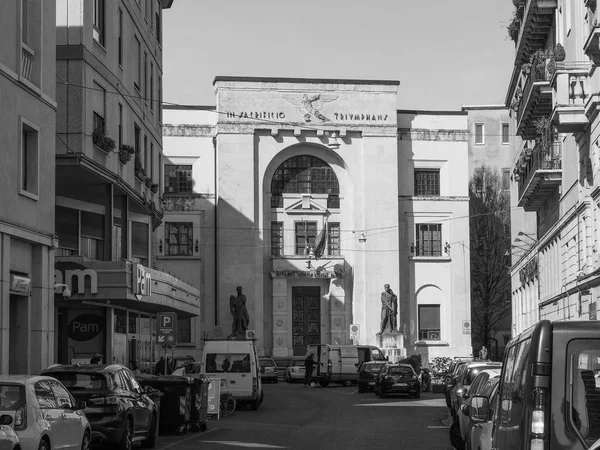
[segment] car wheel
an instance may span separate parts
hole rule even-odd
[[[130,418],[125,421],[125,426],[123,431],[123,435],[121,441],[119,445],[119,450],[132,450],[132,441],[133,437],[132,432],[132,423]]]
[[[329,381],[321,381],[319,382],[320,386],[325,387],[327,387],[329,385]]]
[[[81,450],[90,450],[90,433],[89,431],[85,431],[82,441]]]
[[[148,438],[143,441],[142,442],[142,446],[145,448],[154,448],[156,444],[157,426],[157,421],[155,413],[154,415],[153,413],[150,428],[148,434]]]
[[[451,427],[450,430],[450,439],[452,444],[455,449],[460,450],[465,450],[465,444],[460,435],[460,427],[458,423],[454,422]]]
[[[38,446],[38,450],[50,450],[50,446],[48,441],[47,438],[44,437],[40,442]]]

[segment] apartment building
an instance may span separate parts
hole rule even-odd
[[[180,320],[200,314],[199,291],[175,276],[156,269],[156,257],[151,237],[163,216],[161,200],[162,158],[162,15],[173,3],[167,0],[67,0],[58,4],[56,15],[56,88],[58,101],[56,167],[56,233],[58,237],[54,275],[56,282],[56,360],[62,363],[89,359],[96,352],[102,353],[105,361],[150,368],[159,351],[175,348],[176,340],[157,344],[157,315],[162,312],[175,313]]]
[[[568,0],[517,0],[509,32],[515,46],[514,67],[505,103],[511,110],[511,122],[516,135],[511,177],[512,229],[512,333],[518,333],[542,319],[559,320],[582,319],[596,320],[600,262],[598,232],[600,184],[598,178],[600,167],[598,116],[598,74],[595,70],[598,54],[598,39],[600,32],[596,25],[597,15],[595,2]]]
[[[56,242],[54,238],[54,171],[56,102],[55,79],[55,3],[30,0],[9,0],[4,2],[0,19],[0,124],[0,148],[3,158],[0,173],[0,287],[0,375],[31,373],[38,372],[52,362],[54,350],[53,296],[54,250]]]

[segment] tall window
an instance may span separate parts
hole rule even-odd
[[[122,104],[119,103],[119,109],[118,107],[119,112],[119,116],[118,135],[118,140],[119,150],[123,144],[123,108]]]
[[[150,96],[150,110],[154,112],[154,66],[152,62],[150,62],[149,84]]]
[[[340,223],[329,223],[328,228],[327,241],[328,255],[333,256],[340,255]]]
[[[440,170],[431,170],[415,169],[414,175],[415,183],[415,196],[440,196]]]
[[[134,85],[135,89],[139,92],[141,91],[141,80],[142,72],[141,74],[142,55],[141,44],[138,38],[135,36],[135,48],[136,53],[134,62],[135,66],[134,71]]]
[[[152,176],[149,172],[150,168],[148,157],[149,156],[148,151],[148,140],[146,135],[144,135],[143,146],[143,158],[144,168],[146,171],[146,175],[148,176]]]
[[[191,318],[180,318],[177,322],[177,343],[191,343]]]
[[[271,222],[271,254],[274,256],[283,256],[283,222]]]
[[[156,39],[159,44],[161,43],[161,31],[160,14],[162,6],[161,1],[157,0],[157,7],[155,15],[155,19]]]
[[[28,45],[28,40],[29,18],[29,0],[21,0],[21,16],[22,20],[21,24],[22,42]]]
[[[100,44],[104,46],[105,40],[105,0],[93,0],[93,38]]]
[[[144,75],[143,86],[143,93],[145,102],[149,101],[148,100],[148,57],[147,52],[144,52],[143,68],[144,70],[143,77]]]
[[[85,211],[81,211],[80,222],[81,220],[80,228],[81,232],[80,243],[80,255],[92,259],[103,260],[104,232],[104,216],[100,214],[97,214]]]
[[[316,157],[305,155],[301,155],[290,158],[278,167],[273,176],[271,184],[271,207],[276,208],[283,207],[283,193],[308,193],[329,194],[328,199],[328,208],[339,208],[339,184],[336,176],[332,169],[327,163]]]
[[[317,232],[317,222],[309,222],[304,221],[300,222],[295,222],[295,255],[304,255],[307,251],[307,247],[312,247],[314,249]]]
[[[158,115],[159,123],[162,123],[162,79],[159,75],[157,82],[158,80],[158,103],[157,107],[158,111]]]
[[[119,10],[118,15],[118,63],[121,67],[123,63],[123,12],[120,8]]]
[[[416,256],[441,256],[442,249],[441,240],[441,224],[416,224]]]
[[[509,124],[507,123],[502,123],[502,144],[509,144]]]
[[[440,340],[440,305],[419,305],[419,339],[424,340]]]
[[[21,122],[21,129],[20,167],[20,194],[27,194],[38,195],[38,179],[39,157],[39,136],[38,131],[32,124]]]
[[[165,243],[166,255],[171,256],[193,256],[193,223],[189,222],[167,222],[165,226]]]
[[[482,123],[476,123],[475,126],[475,144],[478,145],[483,145],[485,144],[484,131],[484,124]]]
[[[150,163],[149,172],[148,176],[149,176],[154,179],[154,146],[152,141],[150,144]]]
[[[191,193],[193,184],[192,181],[192,165],[165,165],[165,193]]]
[[[149,232],[148,224],[134,221],[132,221],[131,241],[132,243],[132,256],[134,261],[147,267],[148,263],[148,254]]]

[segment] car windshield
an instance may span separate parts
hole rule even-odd
[[[569,422],[573,424],[588,443],[593,443],[600,438],[600,416],[599,412],[600,384],[595,376],[600,370],[600,340],[594,339],[578,339],[570,342],[567,349],[568,355],[569,371],[573,381],[572,392],[570,392],[570,383],[565,383],[567,402],[573,406],[567,410],[571,415]]]
[[[59,372],[47,374],[57,379],[70,391],[89,390],[89,389],[98,390],[102,390],[107,389],[106,379],[102,374],[92,373]]]
[[[472,367],[474,368],[467,369],[467,373],[465,375],[463,384],[468,385],[470,385],[475,379],[479,373],[486,369],[486,367]]]
[[[261,359],[260,362],[261,367],[274,367],[276,366],[274,362],[272,360],[268,359]]]
[[[390,367],[388,371],[388,374],[397,375],[405,375],[412,374],[413,372],[412,368],[408,367]]]
[[[24,386],[20,385],[12,384],[0,384],[0,411],[15,410],[19,408],[25,401],[25,391]]]
[[[367,364],[366,366],[365,364],[364,371],[367,372],[371,372],[378,373],[381,371],[381,367],[384,365],[378,364]]]

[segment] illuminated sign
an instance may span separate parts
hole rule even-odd
[[[139,264],[135,264],[133,270],[133,292],[137,299],[140,300],[142,296],[147,296],[151,295],[152,291],[152,285],[151,274],[147,271],[145,267]]]
[[[90,293],[94,294],[98,293],[98,275],[96,271],[92,269],[83,269],[65,270],[63,279],[63,273],[57,269],[55,271],[55,284],[65,284],[68,286],[72,293],[83,294],[85,293],[85,281],[88,277],[89,283]],[[55,288],[55,293],[62,294],[64,286],[59,286]],[[77,282],[77,289],[75,292],[74,287],[73,278],[76,278]]]

